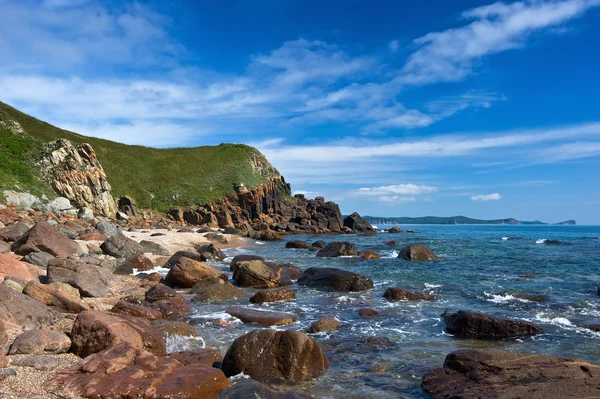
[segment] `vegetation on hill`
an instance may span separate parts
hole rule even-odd
[[[469,218],[464,216],[442,217],[429,216],[423,217],[383,217],[363,216],[364,219],[373,224],[521,224],[532,225],[530,224],[540,225],[545,223],[538,221],[520,221],[512,218],[489,220],[484,220]]]
[[[81,135],[58,128],[23,113],[0,101],[0,122],[5,120],[5,126],[14,120],[23,128],[24,134],[15,134],[3,126],[0,139],[0,189],[14,189],[16,184],[24,190],[29,190],[33,193],[49,193],[49,187],[38,178],[34,161],[35,149],[42,143],[64,138],[76,144],[89,143],[94,149],[112,187],[113,196],[131,195],[144,208],[163,211],[175,207],[201,204],[216,200],[234,191],[234,186],[241,183],[250,188],[256,187],[278,173],[257,150],[249,146],[237,144],[225,144],[190,148],[160,149],[128,145]]]

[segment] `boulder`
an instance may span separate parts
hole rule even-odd
[[[585,362],[544,355],[482,350],[460,350],[447,355],[443,368],[435,369],[429,372],[423,377],[422,388],[435,399],[450,398],[470,398],[535,399],[558,398],[564,399],[595,398],[600,396],[600,367]]]
[[[333,242],[328,244],[317,252],[317,257],[330,257],[351,256],[355,256],[358,254],[354,244],[347,242]]]
[[[230,263],[230,271],[234,271],[241,262],[256,260],[259,260],[265,262],[265,259],[262,257],[254,255],[238,255],[234,257]]]
[[[148,320],[159,320],[164,318],[161,312],[148,306],[133,303],[123,300],[121,300],[115,304],[111,310],[112,313],[127,315],[129,316],[142,318]]]
[[[89,398],[134,399],[216,399],[222,390],[230,385],[222,371],[204,364],[192,363],[185,365],[172,357],[158,356],[125,342],[114,347],[86,358],[72,367],[59,371],[51,386],[59,386],[79,396]]]
[[[76,319],[71,333],[72,344],[71,351],[78,356],[83,357],[115,347],[121,343],[126,342],[139,349],[144,349],[156,355],[164,356],[166,352],[164,334],[147,320],[139,318],[93,311],[87,311],[79,314]]]
[[[398,242],[394,240],[393,240],[383,243],[388,246],[397,246],[398,244]]]
[[[270,241],[270,242],[283,240],[282,236],[276,232],[272,230],[263,230],[265,231],[261,231],[259,236],[258,239],[262,241]]]
[[[199,348],[192,350],[187,350],[183,352],[178,352],[170,353],[168,357],[175,359],[184,365],[201,365],[212,366],[215,362],[222,363],[223,357],[219,352],[213,349],[209,348]]]
[[[278,288],[276,289],[266,290],[262,290],[258,292],[250,298],[250,302],[260,304],[267,302],[288,301],[293,300],[297,297],[294,290],[287,288]]]
[[[184,302],[175,302],[175,298],[171,300],[162,300],[150,303],[150,307],[157,310],[161,312],[163,316],[163,319],[172,320],[178,320],[184,318],[182,317],[191,312],[191,307],[188,303]]]
[[[41,371],[50,371],[55,370],[60,367],[61,368],[68,365],[72,365],[74,363],[72,361],[60,358],[55,356],[51,356],[43,354],[38,355],[32,355],[17,359],[13,359],[11,362],[11,365],[21,367],[30,367],[36,370]]]
[[[0,230],[0,240],[7,242],[11,242],[15,241],[28,231],[30,227],[22,221],[18,221],[11,225]]]
[[[132,267],[130,268],[140,271],[144,271],[153,270],[154,266],[153,262],[149,258],[142,254],[139,254],[127,259],[126,263]]]
[[[7,278],[3,279],[5,280],[1,283],[4,285],[15,291],[20,293],[23,292],[23,285],[16,281],[12,280],[7,277]]]
[[[99,232],[88,232],[83,234],[82,234],[77,237],[78,240],[89,241],[100,241],[105,242],[108,238],[107,236]]]
[[[253,399],[257,398],[264,399],[313,399],[313,397],[309,395],[289,391],[279,392],[273,391],[266,385],[252,379],[245,378],[243,379],[239,379],[233,382],[233,385],[223,390],[218,399]]]
[[[87,297],[100,297],[104,296],[109,292],[108,281],[101,272],[99,268],[82,262],[69,259],[57,259],[49,261],[47,275],[49,283],[58,282],[65,283],[77,288],[82,296]]]
[[[356,212],[355,212],[345,218],[344,219],[344,226],[345,226],[355,231],[360,231],[358,232],[366,231],[370,231],[374,230],[371,224],[364,219]]]
[[[17,240],[13,244],[12,248],[15,253],[24,256],[32,252],[45,252],[57,257],[65,258],[74,254],[75,250],[74,244],[70,239],[60,232],[53,226],[45,222],[37,223]]]
[[[383,317],[384,315],[380,312],[373,309],[368,308],[364,308],[359,310],[359,316],[365,318],[379,317]]]
[[[217,233],[211,232],[209,233],[208,233],[203,237],[210,241],[222,244],[227,244],[228,242],[224,235]]]
[[[376,260],[381,258],[381,255],[374,250],[370,249],[366,249],[361,251],[360,252],[359,254],[362,260]]]
[[[33,280],[38,280],[40,276],[44,274],[40,268],[25,262],[18,261],[18,257],[11,254],[0,254],[0,281],[4,280],[5,277],[12,276],[22,278],[28,281]]]
[[[123,213],[129,217],[136,217],[138,214],[136,201],[132,198],[131,197],[126,195],[126,196],[121,197],[118,201],[118,210]]]
[[[334,268],[319,268],[313,267],[306,270],[298,280],[298,285],[303,285],[312,288],[329,290],[342,292],[355,291],[365,291],[373,288],[373,281],[367,277],[356,273]]]
[[[39,329],[53,324],[62,319],[63,315],[33,299],[21,293],[16,292],[4,285],[0,285],[0,319],[10,323],[15,324],[25,330]]]
[[[127,237],[122,234],[118,234],[109,237],[108,239],[101,244],[101,249],[107,254],[117,258],[130,258],[136,255],[143,253],[144,251],[143,247],[135,241]]]
[[[263,329],[252,331],[238,338],[232,343],[223,360],[223,372],[229,377],[242,373],[262,382],[282,382],[289,381],[298,382],[318,377],[323,374],[329,365],[328,361],[321,348],[311,337],[296,331],[277,331],[270,329]]]
[[[19,335],[12,344],[9,351],[9,355],[28,354],[55,354],[66,353],[69,349],[71,345],[71,341],[65,333],[59,331],[44,329],[26,331]]]
[[[426,246],[421,244],[413,244],[403,248],[397,257],[409,261],[420,261],[435,260],[439,259],[433,252],[433,251]]]
[[[48,265],[49,261],[55,258],[54,256],[48,253],[44,252],[32,252],[25,256],[24,256],[22,260],[30,264],[38,266],[46,270]]]
[[[213,244],[208,244],[197,248],[197,252],[202,256],[203,261],[211,260],[220,261],[226,258],[226,255],[218,248]]]
[[[161,320],[152,321],[152,325],[163,331],[166,336],[195,337],[199,336],[199,333],[195,330],[193,326],[183,321]]]
[[[300,249],[309,249],[312,245],[307,242],[299,240],[291,240],[293,241],[288,241],[285,246],[285,248]]]
[[[525,321],[509,320],[495,317],[491,315],[475,312],[461,310],[455,313],[451,313],[445,312],[443,316],[447,332],[457,337],[475,339],[487,339],[491,340],[532,335],[537,334],[543,331],[541,327]]]
[[[95,216],[91,208],[85,207],[80,207],[77,213],[78,218],[89,221],[94,219]]]
[[[240,307],[230,307],[226,310],[228,314],[239,319],[244,323],[254,323],[266,326],[277,326],[290,324],[296,321],[297,317],[295,314],[279,312],[258,310]]]
[[[122,230],[121,230],[120,226],[113,224],[109,222],[105,221],[106,222],[101,222],[96,225],[96,229],[102,234],[105,236],[110,237],[122,234]]]
[[[145,240],[143,240],[139,243],[143,250],[143,253],[150,253],[155,255],[164,256],[170,256],[171,252],[160,244],[151,241]]]
[[[318,240],[311,244],[311,247],[320,249],[325,248],[326,244],[327,245],[325,241],[321,240]]]
[[[238,288],[218,277],[209,277],[194,285],[190,291],[191,294],[196,294],[192,301],[201,302],[219,302],[239,299],[245,297],[244,292]]]
[[[388,233],[392,233],[392,234],[404,232],[403,231],[401,228],[395,226],[388,229],[387,230]]]
[[[30,281],[24,288],[23,293],[45,305],[55,309],[61,312],[78,314],[83,311],[90,310],[90,307],[76,296],[61,290],[54,284],[42,284],[37,281]]]
[[[163,284],[159,284],[149,289],[145,294],[145,300],[151,303],[158,301],[165,300],[173,300],[180,303],[184,303],[185,301],[183,297],[171,288]]]
[[[333,318],[329,317],[325,317],[320,319],[315,322],[308,328],[307,333],[315,333],[324,332],[329,333],[333,332],[342,325],[339,321]]]
[[[186,257],[179,257],[175,263],[171,268],[165,278],[165,282],[172,287],[185,288],[190,288],[204,279],[211,277],[219,277],[221,272],[203,263]]]
[[[233,278],[240,286],[252,288],[271,288],[281,286],[292,285],[292,276],[284,266],[280,266],[270,262],[265,262],[261,260],[251,260],[249,261],[237,261],[233,273]]]
[[[393,287],[389,287],[385,292],[383,296],[390,301],[413,300],[424,300],[433,301],[437,299],[437,296],[421,293],[415,292],[398,288]]]
[[[33,206],[36,201],[39,201],[37,197],[29,193],[23,192],[18,192],[11,190],[5,190],[3,193],[5,198],[5,202],[7,205],[11,205],[20,210],[29,210]]]
[[[0,241],[0,254],[8,253],[11,252],[11,246],[9,243],[2,241]]]

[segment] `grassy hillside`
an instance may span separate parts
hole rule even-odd
[[[67,139],[74,143],[88,143],[93,147],[113,189],[113,196],[131,195],[141,207],[157,210],[166,210],[173,207],[210,202],[232,192],[235,184],[243,183],[248,187],[256,187],[278,172],[267,164],[263,171],[257,171],[252,167],[253,159],[259,159],[263,156],[255,149],[246,145],[232,144],[222,144],[218,146],[205,146],[192,148],[158,149],[127,145],[105,140],[83,136],[75,133],[63,130],[36,119],[0,102],[0,121],[16,121],[21,125],[25,133],[21,135],[14,134],[9,130],[0,126],[0,189],[13,188],[16,183],[22,188],[38,194],[48,192],[49,187],[36,178],[36,169],[32,161],[38,145],[61,138]]]
[[[373,224],[546,224],[539,221],[520,221],[510,218],[506,219],[484,220],[469,218],[464,216],[444,217],[427,216],[425,217],[382,217],[364,216],[363,218]]]

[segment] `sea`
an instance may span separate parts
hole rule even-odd
[[[383,232],[387,226],[381,225],[376,236],[347,235],[289,236],[282,242],[256,243],[249,247],[226,249],[227,260],[212,265],[229,274],[228,262],[237,254],[255,254],[276,262],[289,262],[301,267],[336,267],[365,275],[374,280],[374,289],[368,292],[350,293],[323,292],[295,285],[296,301],[255,305],[247,303],[246,307],[296,313],[299,321],[276,329],[304,330],[321,317],[334,317],[343,324],[335,333],[313,334],[329,359],[330,367],[323,376],[315,380],[282,388],[313,395],[318,398],[428,398],[420,387],[422,378],[428,370],[442,366],[446,355],[458,349],[489,349],[562,356],[600,364],[600,333],[585,329],[581,325],[600,324],[600,297],[597,292],[600,281],[600,226],[502,225],[404,225],[399,227],[416,232],[394,234]],[[446,309],[480,311],[498,316],[536,323],[544,328],[544,332],[532,337],[494,341],[481,341],[456,338],[445,332],[441,315]],[[225,352],[234,339],[258,326],[242,323],[227,314],[223,304],[195,304],[192,319],[206,346]],[[383,256],[378,260],[364,260],[352,257],[332,258],[317,258],[316,253],[305,249],[285,249],[285,242],[291,240],[350,241],[359,249],[374,249]],[[411,262],[396,258],[402,247],[414,243],[426,244],[441,258],[437,261]],[[437,301],[388,302],[382,295],[389,286],[437,295]],[[359,318],[358,310],[370,307],[383,313],[385,317],[370,319]],[[515,294],[543,295],[541,302],[517,298]],[[214,319],[224,319],[232,325],[225,329],[214,323]],[[390,247],[384,243],[394,239],[400,244]]]

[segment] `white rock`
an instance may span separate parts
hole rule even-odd
[[[14,205],[16,208],[24,210],[29,210],[35,202],[40,200],[32,194],[22,192],[18,192],[11,190],[7,190],[3,192],[6,199],[6,204],[10,205]]]

